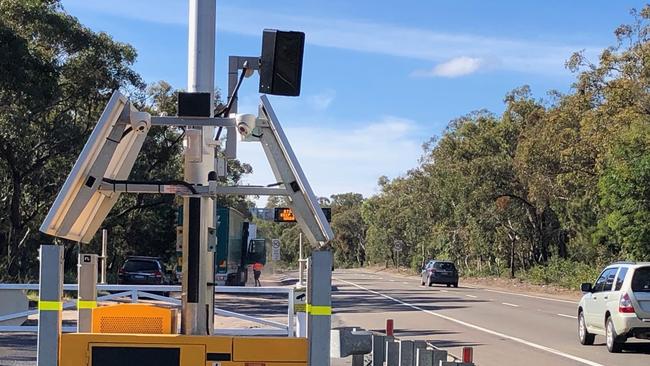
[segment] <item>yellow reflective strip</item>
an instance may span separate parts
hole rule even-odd
[[[309,304],[308,303],[306,307],[307,309],[307,313],[318,316],[328,316],[332,314],[332,310],[331,306],[318,306]]]
[[[80,309],[93,309],[97,307],[97,302],[95,301],[78,300],[77,304],[77,308]]]
[[[38,310],[45,311],[58,311],[62,310],[63,306],[62,302],[58,301],[39,301],[38,304]]]

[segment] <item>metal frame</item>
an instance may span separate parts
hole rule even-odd
[[[278,182],[283,182],[289,194],[291,208],[296,215],[297,222],[313,246],[318,247],[334,238],[334,235],[328,222],[317,201],[315,196],[293,151],[274,111],[267,96],[263,95],[261,99],[259,124],[262,130],[260,141],[275,176]]]
[[[215,293],[232,294],[287,294],[287,323],[285,324],[217,308],[213,309],[216,315],[227,317],[232,317],[272,327],[273,328],[215,328],[212,334],[227,335],[243,335],[250,336],[255,335],[282,336],[295,337],[294,289],[290,287],[244,287],[214,286]],[[174,307],[181,307],[181,300],[156,294],[152,292],[181,292],[183,287],[176,285],[100,285],[95,286],[98,292],[116,292],[106,295],[96,297],[97,302],[107,301],[128,298],[132,304],[139,302],[144,298],[163,302]],[[39,284],[0,284],[0,291],[5,290],[39,290]],[[0,326],[0,332],[36,332],[39,326]],[[8,320],[36,314],[39,310],[35,309],[0,316],[0,321]],[[77,306],[77,301],[68,301],[61,304],[62,310],[74,310]],[[64,284],[63,291],[78,291],[80,287],[76,284]],[[72,326],[62,327],[62,332],[75,332],[79,331],[79,326]]]

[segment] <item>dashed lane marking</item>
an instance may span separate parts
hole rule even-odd
[[[519,305],[505,302],[502,302],[502,304],[507,306],[514,307],[519,307]]]
[[[466,297],[475,298],[477,298],[477,296],[473,295],[468,295],[470,294],[466,295]]]
[[[559,313],[556,315],[563,317],[574,319],[577,319],[577,316],[575,316],[564,314]]]

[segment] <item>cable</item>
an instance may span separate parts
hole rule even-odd
[[[116,180],[108,178],[103,178],[103,181],[109,184],[115,185],[118,184],[126,184],[124,185],[133,184],[148,184],[161,186],[162,185],[178,185],[183,186],[189,189],[192,194],[197,194],[197,192],[192,184],[184,181],[179,180],[161,181],[146,181],[124,180]]]
[[[237,98],[238,91],[242,84],[244,78],[245,78],[248,68],[246,63],[242,70],[242,72],[235,87],[235,88],[226,105],[221,111],[217,112],[215,116],[217,117],[221,116],[222,117],[226,116],[229,114],[235,99]],[[220,126],[217,131],[215,138],[215,140],[219,140],[223,128],[224,127]]]
[[[131,132],[133,131],[133,129],[130,125],[129,127],[125,129],[120,139],[120,143],[121,141],[121,140]]]

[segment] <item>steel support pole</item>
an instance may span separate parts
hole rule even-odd
[[[102,232],[102,241],[101,264],[101,284],[106,284],[106,274],[108,254],[107,252],[108,240],[108,234],[107,229],[103,229]]]
[[[331,316],[331,278],[332,254],[329,250],[312,251],[311,264],[309,268],[307,292],[308,333],[309,343],[309,366],[330,366],[330,360]]]
[[[214,290],[207,284],[214,282],[214,258],[208,251],[208,228],[214,227],[214,214],[213,199],[205,197],[200,198],[184,198],[183,243],[183,283],[182,334],[205,335],[212,334],[214,314]],[[216,0],[189,0],[188,78],[188,92],[209,92],[214,97],[216,6]],[[188,183],[207,185],[208,173],[214,170],[214,147],[208,144],[214,137],[214,127],[198,127],[201,131],[201,156],[200,161],[193,160],[186,156],[184,166],[184,178]],[[210,98],[210,111],[213,118],[214,98]]]
[[[97,274],[98,256],[95,254],[79,254],[78,259],[78,298],[77,302],[78,316],[78,332],[83,333],[90,333],[92,330],[92,311],[97,305]]]
[[[299,275],[298,284],[303,287],[303,275],[304,267],[303,258],[302,237],[302,232],[300,232],[299,235],[299,258],[298,262],[299,266]]]
[[[40,250],[40,254],[39,301],[38,306],[39,312],[37,346],[37,366],[58,366],[58,354],[61,331],[62,304],[61,300],[63,293],[63,247],[58,245],[41,245]]]

